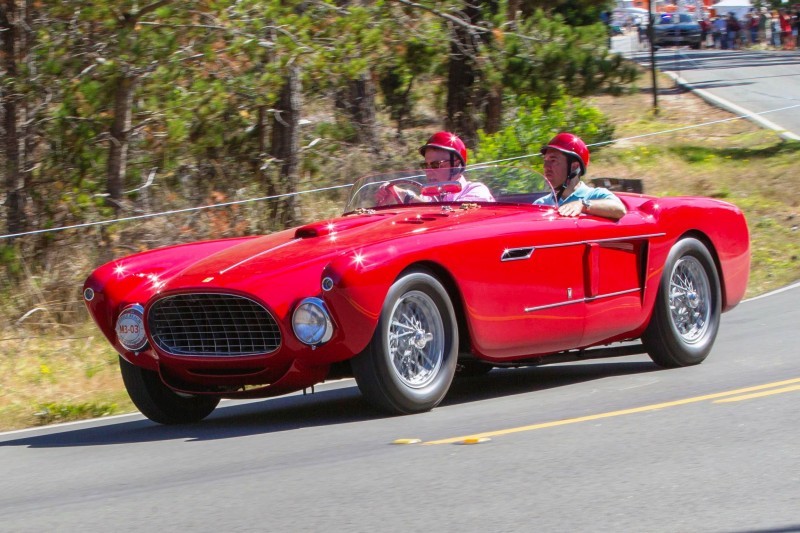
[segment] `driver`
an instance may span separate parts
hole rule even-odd
[[[428,183],[432,183],[448,181],[457,181],[461,186],[461,190],[456,193],[446,193],[437,197],[436,201],[449,202],[495,202],[494,198],[488,187],[481,183],[468,181],[462,174],[463,170],[467,163],[467,151],[464,142],[455,134],[443,130],[433,134],[424,145],[419,148],[420,154],[424,157],[423,168],[427,176]],[[429,197],[422,197],[410,190],[394,187],[398,194],[406,203],[413,202],[427,202],[434,200]],[[389,195],[388,186],[384,186],[379,191],[379,205],[383,205],[380,197]]]
[[[534,204],[555,206],[558,199],[558,211],[560,215],[573,217],[583,213],[617,220],[626,214],[626,208],[620,199],[608,189],[591,187],[580,180],[581,176],[585,174],[589,163],[590,153],[585,143],[576,135],[569,133],[559,133],[546,145],[540,149],[544,159],[544,174],[557,196],[548,195],[537,199]]]
[[[446,193],[441,201],[494,202],[494,197],[487,186],[478,182],[470,182],[463,176],[462,171],[467,163],[467,151],[464,142],[455,134],[443,130],[432,135],[424,145],[419,148],[419,152],[424,158],[423,166],[430,182],[449,181],[458,181],[462,188],[459,193]]]

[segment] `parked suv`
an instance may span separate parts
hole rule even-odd
[[[684,13],[676,13],[674,14],[663,14],[655,20],[654,31],[654,44],[657,48],[658,46],[681,45],[688,45],[694,49],[699,49],[701,45],[701,28],[699,22],[695,20],[692,15]]]

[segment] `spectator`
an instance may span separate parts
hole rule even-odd
[[[648,35],[648,26],[647,22],[643,20],[637,27],[638,41],[639,45],[639,49],[649,48]]]
[[[792,49],[794,49],[798,46],[800,46],[800,10],[795,12],[793,19],[792,32]]]
[[[759,44],[759,22],[761,17],[759,15],[755,10],[752,10],[750,14],[749,31],[750,35],[749,36],[751,44]]]
[[[781,20],[780,15],[777,11],[773,11],[771,19],[772,40],[772,44],[775,48],[781,47],[782,43],[781,34]]]
[[[739,43],[739,34],[741,27],[734,13],[730,13],[727,21],[727,25],[728,47],[731,49],[738,49]]]
[[[712,21],[713,28],[714,44],[716,48],[727,49],[727,27],[726,20],[722,17],[717,17]]]
[[[707,40],[709,33],[710,28],[711,30],[711,25],[708,19],[704,17],[698,21],[701,29],[701,47],[705,47],[707,44]]]
[[[794,43],[792,40],[792,18],[785,9],[781,8],[779,12],[781,39],[782,46],[784,50],[790,50],[794,49]]]
[[[752,21],[752,12],[747,12],[740,23],[740,38],[739,42],[743,48],[750,44],[750,29]]]
[[[758,24],[758,43],[770,43],[767,39],[767,31],[769,26],[770,18],[768,10],[763,6],[759,15]]]

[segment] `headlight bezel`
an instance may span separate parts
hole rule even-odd
[[[140,352],[148,345],[148,341],[144,323],[144,307],[137,303],[128,305],[120,312],[115,323],[115,331],[116,337],[120,345],[125,349],[135,354]]]
[[[328,342],[333,336],[334,325],[331,317],[323,300],[315,297],[304,298],[296,307],[292,315],[292,329],[295,336],[300,342],[309,346],[315,347]],[[304,331],[304,329],[315,328],[313,332]],[[317,318],[313,321],[308,319],[311,315]]]

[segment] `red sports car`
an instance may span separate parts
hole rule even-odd
[[[353,185],[343,216],[272,234],[177,245],[132,255],[98,267],[85,282],[84,297],[91,315],[120,355],[122,377],[133,402],[149,419],[166,424],[195,422],[212,413],[221,398],[269,397],[307,388],[345,370],[353,374],[365,399],[386,412],[404,414],[431,410],[445,397],[456,372],[480,373],[495,367],[521,366],[647,352],[656,364],[667,368],[702,363],[713,346],[722,313],[734,307],[744,295],[749,271],[749,237],[746,222],[739,208],[719,200],[693,197],[666,198],[620,193],[629,213],[617,222],[587,215],[563,218],[551,207],[532,203],[537,197],[554,193],[539,174],[514,168],[476,167],[464,171],[467,180],[484,182],[493,190],[496,202],[466,203],[441,201],[463,186],[451,177],[432,179],[423,172],[400,172],[362,178]]]

